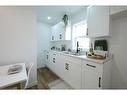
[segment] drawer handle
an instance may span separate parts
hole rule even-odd
[[[87,30],[86,34],[88,37],[88,27]]]
[[[62,39],[62,35],[60,33],[60,39]]]
[[[101,77],[99,77],[99,89],[101,86]]]
[[[48,59],[48,54],[47,56],[47,61]]]
[[[68,70],[69,70],[69,64],[67,62],[65,65],[65,69]]]
[[[91,67],[95,68],[97,67],[89,64],[86,64],[86,65]]]
[[[55,63],[55,58],[53,58],[53,63]]]

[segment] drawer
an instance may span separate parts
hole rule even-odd
[[[90,70],[94,72],[98,72],[102,73],[103,71],[103,64],[100,64],[89,61],[82,61],[83,63],[82,64],[82,68],[86,68],[85,67],[89,70]]]
[[[74,63],[77,65],[81,65],[82,61],[81,59],[74,57],[66,56],[66,60]]]

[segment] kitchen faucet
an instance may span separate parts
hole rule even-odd
[[[76,49],[76,53],[79,53],[79,42],[77,40]]]

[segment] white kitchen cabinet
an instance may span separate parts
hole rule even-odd
[[[107,89],[111,88],[111,82],[110,84],[111,80],[111,71],[110,69],[111,65],[111,61],[105,62],[107,63],[101,64],[97,63],[88,61],[83,61],[82,66],[82,88],[85,89]]]
[[[127,6],[112,6],[111,5],[110,10],[111,19],[117,19],[122,18],[127,16]]]
[[[50,57],[48,56],[50,56],[49,51],[45,50],[44,53],[45,58],[44,56],[45,61],[45,65],[48,66],[50,61]]]
[[[60,77],[65,81],[73,88],[77,89],[81,89],[81,59],[77,59],[67,56],[60,54],[56,54],[58,55],[57,58],[58,59],[57,62],[58,65],[57,66],[58,70],[57,68],[58,71],[56,72],[59,77]]]
[[[61,76],[72,88],[77,89],[81,89],[81,59],[76,59],[72,57],[62,55],[64,56],[63,59],[63,63],[64,61],[63,67],[64,67],[62,71],[63,71],[63,75],[62,73],[63,76]]]
[[[77,89],[107,89],[111,88],[111,66],[112,60],[105,61],[104,64],[102,61],[101,63],[87,60],[74,57],[73,56],[65,55],[61,53],[55,51],[51,51],[49,52],[50,58],[49,56],[50,60],[48,67],[50,69],[57,75],[71,86],[72,88]]]
[[[64,23],[62,22],[57,23],[56,25],[52,26],[51,31],[52,31],[51,36],[51,41],[55,41],[66,40],[71,40],[71,31],[70,22],[68,25],[66,29],[65,28]]]
[[[69,67],[70,73],[69,71],[70,75],[70,78],[69,82],[72,87],[76,89],[81,89],[81,67],[82,66],[78,65],[79,64],[71,61],[69,63],[70,66]],[[80,62],[79,63],[80,65]]]
[[[58,53],[56,53],[56,73],[59,77],[64,78],[64,76],[67,76],[65,72],[65,56],[62,55]]]
[[[50,37],[51,37],[50,41],[56,41],[57,39],[57,35],[56,37],[57,33],[57,26],[56,25],[52,27],[51,28],[51,33]]]
[[[109,7],[107,6],[90,6],[92,7],[88,7],[87,10],[87,21],[88,31],[87,32],[89,33],[87,33],[89,37],[96,37],[109,36],[109,24],[110,20],[109,22],[110,18],[109,11]]]
[[[52,68],[52,52],[49,52],[49,62],[46,66],[50,69]]]
[[[48,69],[49,68],[54,72],[55,72],[55,68],[56,60],[56,53],[52,52],[50,52],[50,58],[49,56],[50,60],[49,58],[50,61],[48,65]]]
[[[65,28],[63,22],[61,22],[57,24],[57,34],[56,37],[57,35],[57,40],[64,40],[65,38]]]
[[[127,10],[127,6],[111,6],[110,9],[110,15],[113,15]]]

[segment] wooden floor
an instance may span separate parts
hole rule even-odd
[[[49,89],[48,84],[58,79],[59,79],[59,77],[55,75],[52,71],[45,67],[43,68],[41,68],[37,70],[37,73],[38,85],[34,86],[28,89]]]

